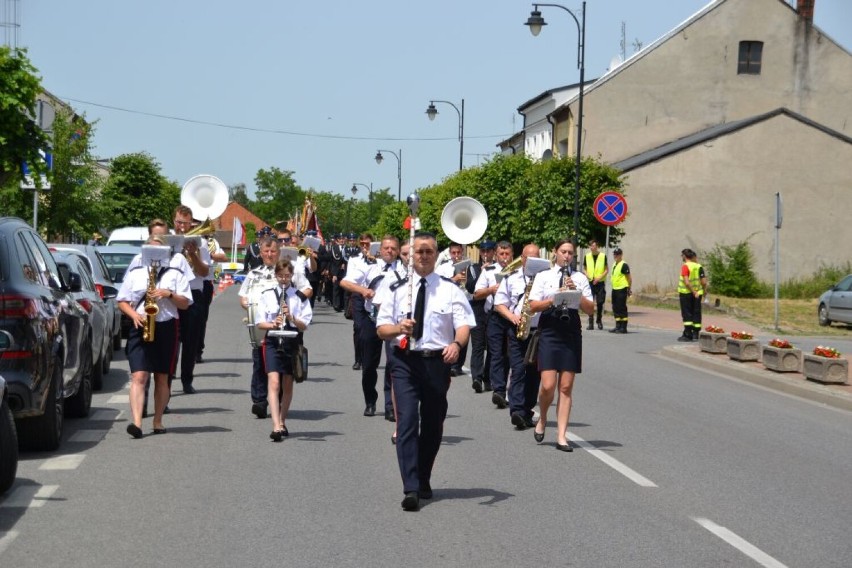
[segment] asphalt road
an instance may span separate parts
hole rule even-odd
[[[475,395],[466,376],[454,379],[444,440],[433,475],[434,498],[415,514],[401,511],[402,492],[389,423],[380,416],[364,418],[359,374],[352,371],[351,323],[321,306],[305,339],[311,354],[310,379],[297,387],[288,427],[292,436],[278,445],[268,439],[271,423],[250,415],[249,380],[251,359],[234,287],[214,302],[208,330],[207,362],[197,367],[197,395],[174,394],[165,424],[170,433],[133,440],[126,434],[128,369],[122,353],[95,399],[91,418],[70,421],[61,450],[52,454],[24,453],[14,487],[0,501],[0,566],[224,566],[487,566],[848,566],[852,548],[847,532],[852,524],[852,414],[673,362],[657,354],[674,340],[670,331],[641,330],[623,337],[599,331],[585,332],[585,372],[578,378],[570,431],[577,449],[570,454],[555,451],[555,413],[551,414],[544,445],[534,443],[532,432],[512,429],[507,411],[497,411],[486,394]]]

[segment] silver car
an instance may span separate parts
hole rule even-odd
[[[845,277],[837,284],[820,296],[818,306],[818,318],[820,326],[827,326],[834,322],[839,322],[852,324],[852,274]]]

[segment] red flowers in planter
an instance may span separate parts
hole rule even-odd
[[[787,340],[779,338],[773,338],[768,344],[769,346],[777,348],[788,349],[792,349],[793,345]]]
[[[731,332],[731,336],[733,339],[744,340],[749,340],[753,339],[753,335],[749,333],[744,331],[739,331],[741,332],[733,331],[735,332]]]
[[[711,325],[709,325],[705,327],[705,331],[712,333],[723,333],[726,331],[720,327],[715,326]]]
[[[814,348],[813,353],[815,355],[824,357],[829,358],[840,358],[840,352],[836,349],[831,347],[823,346],[818,346]]]

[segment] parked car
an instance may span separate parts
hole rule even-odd
[[[91,349],[86,345],[92,341],[89,315],[70,294],[72,287],[63,280],[53,256],[39,235],[23,220],[4,216],[0,221],[0,372],[6,380],[9,406],[14,416],[20,445],[31,449],[54,450],[60,445],[66,407],[71,414],[81,415],[88,411],[90,400],[85,400],[91,393],[82,388],[84,377],[91,377],[92,369]]]
[[[834,322],[840,322],[852,324],[852,274],[845,277],[837,284],[820,296],[818,304],[818,317],[819,325],[823,326],[827,326]]]
[[[119,245],[96,246],[108,268],[111,277],[117,287],[122,283],[127,268],[134,257],[141,252],[141,246]],[[120,323],[121,336],[126,338],[128,334],[131,324],[130,320],[123,314],[121,314]]]
[[[107,327],[110,331],[109,336],[112,342],[112,347],[117,350],[121,348],[121,330],[120,326],[121,312],[115,299],[117,295],[118,288],[111,275],[109,268],[95,246],[79,244],[47,244],[52,251],[70,251],[81,256],[86,263],[95,285],[96,290],[108,308],[107,321]],[[104,364],[103,373],[108,373],[110,364],[112,360],[111,354],[110,357],[101,362]]]
[[[18,458],[18,443],[15,425],[9,405],[5,379],[0,375],[0,495],[6,492],[14,482],[17,470]]]
[[[68,282],[73,291],[71,295],[90,315],[92,341],[86,346],[92,351],[93,369],[90,380],[91,384],[82,385],[91,390],[102,390],[103,384],[104,368],[108,373],[112,358],[113,347],[112,332],[112,327],[115,316],[111,309],[103,300],[90,273],[85,257],[72,250],[54,250],[53,254],[63,280]],[[91,400],[91,393],[87,398]],[[116,294],[113,294],[113,303]]]
[[[149,234],[148,227],[124,227],[114,229],[110,234],[107,242],[107,246],[114,245],[122,245],[141,246],[147,239]]]

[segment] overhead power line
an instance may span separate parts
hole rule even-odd
[[[374,141],[441,141],[456,140],[456,137],[377,137],[342,135],[322,134],[276,129],[262,128],[228,124],[167,115],[130,109],[83,100],[63,97],[67,101],[116,111],[162,119],[243,131],[327,139]],[[511,134],[494,134],[492,135],[466,135],[465,137],[471,139],[507,139]]]

